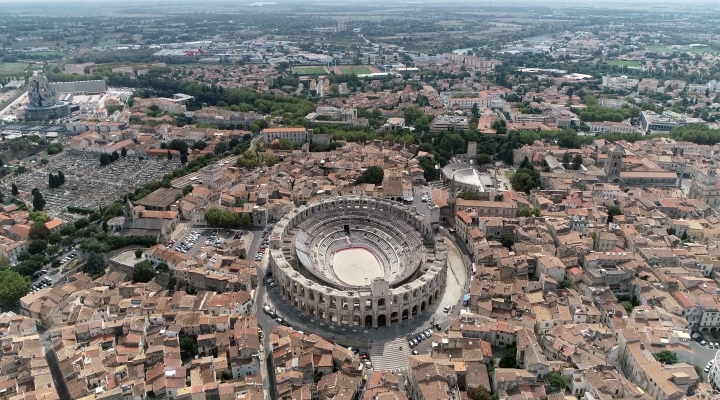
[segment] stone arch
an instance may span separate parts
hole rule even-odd
[[[428,305],[432,305],[433,303],[433,297],[431,294],[428,298]]]
[[[349,325],[351,320],[350,321],[350,316],[346,314],[343,314],[341,318],[341,324],[344,325]]]
[[[385,314],[379,314],[377,318],[377,326],[380,327],[388,326],[389,325],[387,322],[387,318]]]
[[[439,290],[436,290],[434,294],[434,298],[436,302],[437,301],[439,294]]]
[[[365,316],[365,326],[367,327],[371,327],[373,324],[373,316],[369,314]]]
[[[335,312],[331,311],[329,313],[329,319],[328,319],[330,322],[337,323],[338,320],[337,315]]]
[[[398,312],[392,312],[390,318],[390,324],[396,323],[400,322],[398,320]]]
[[[386,305],[386,301],[385,298],[381,298],[377,300],[377,306],[380,307],[384,307]]]
[[[408,309],[404,309],[402,312],[402,320],[405,320],[409,318],[409,311]]]
[[[418,308],[417,305],[414,305],[412,309],[411,315],[414,316],[416,315],[418,310],[416,309]]]
[[[423,311],[425,310],[426,306],[426,302],[424,301],[422,301],[420,310]]]
[[[358,315],[354,315],[353,318],[353,326],[360,326],[361,324],[361,317]]]

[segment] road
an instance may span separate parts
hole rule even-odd
[[[704,369],[706,365],[711,359],[715,358],[716,353],[720,350],[716,349],[710,349],[706,346],[702,346],[696,341],[692,340],[689,344],[690,348],[695,352],[694,359],[690,363],[698,366],[702,369]],[[707,373],[703,372],[703,378],[707,383]]]

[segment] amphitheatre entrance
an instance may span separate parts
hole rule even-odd
[[[332,267],[338,279],[344,283],[353,286],[363,286],[368,285],[375,277],[384,277],[384,270],[380,262],[371,251],[363,248],[350,248],[336,251],[332,257]]]

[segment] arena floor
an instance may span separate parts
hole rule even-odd
[[[339,251],[333,254],[332,265],[334,271],[339,280],[349,285],[356,286],[362,286],[369,285],[374,278],[384,276],[384,271],[380,263],[372,252],[361,248],[352,248]]]

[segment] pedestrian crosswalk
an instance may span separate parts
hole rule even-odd
[[[381,343],[373,343],[368,351],[372,364],[374,370],[397,371],[407,369],[409,365],[407,357],[410,352],[407,342],[404,338],[399,338],[392,341]]]

